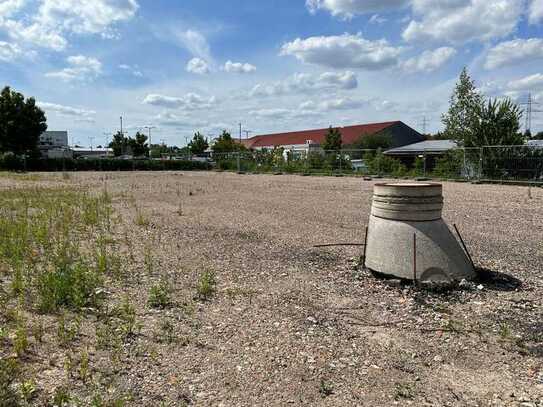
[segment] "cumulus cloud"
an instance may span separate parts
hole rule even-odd
[[[405,41],[414,42],[428,40],[453,43],[462,43],[476,40],[483,41],[505,37],[514,31],[524,11],[524,0],[497,0],[493,1],[483,0],[412,0],[413,11],[416,17],[409,24],[402,34]]]
[[[262,109],[250,111],[249,114],[251,116],[255,116],[267,118],[283,118],[289,116],[291,112],[291,110],[287,109],[277,108],[273,108],[271,109]]]
[[[318,106],[319,110],[325,111],[340,110],[349,110],[361,108],[368,104],[367,102],[362,100],[356,100],[349,98],[339,98],[335,99],[328,100],[321,102]]]
[[[102,65],[100,61],[95,58],[83,56],[84,55],[79,55],[75,56],[71,56],[67,58],[68,67],[58,71],[46,73],[45,77],[57,78],[67,82],[76,81],[89,81],[96,78],[102,74]]]
[[[529,39],[517,39],[500,43],[490,49],[487,55],[484,67],[487,69],[493,69],[509,65],[541,59],[543,58],[543,39],[539,38],[533,38]]]
[[[201,58],[195,57],[196,58],[193,58],[187,63],[186,67],[186,71],[191,73],[198,74],[202,75],[207,74],[210,72],[209,66],[207,62]]]
[[[212,106],[216,103],[216,98],[213,96],[209,98],[202,97],[201,95],[194,93],[188,93],[181,97],[174,97],[157,94],[150,94],[146,96],[142,103],[145,104],[172,109],[193,110],[208,108]]]
[[[512,90],[538,90],[543,89],[543,74],[539,73],[522,78],[508,82],[508,88]]]
[[[65,117],[75,117],[76,121],[85,122],[95,122],[94,116],[96,112],[92,110],[82,109],[53,103],[41,102],[37,102],[38,106],[42,109],[47,113],[51,113],[52,112]]]
[[[456,55],[456,51],[454,48],[446,47],[442,47],[431,51],[427,50],[418,56],[407,60],[402,63],[402,67],[407,73],[427,72],[431,72],[436,70],[443,66],[447,62]]]
[[[315,13],[320,9],[328,11],[333,15],[345,18],[350,18],[356,15],[395,10],[403,8],[409,4],[409,0],[306,0],[306,6],[311,13]]]
[[[256,67],[254,65],[247,63],[233,62],[229,60],[225,64],[223,68],[226,72],[231,73],[251,73],[256,71]]]
[[[349,71],[343,72],[327,72],[317,75],[302,73],[297,73],[287,79],[269,84],[256,84],[250,92],[249,96],[254,97],[277,96],[292,93],[309,93],[315,91],[326,89],[351,90],[358,87],[358,82],[356,73]]]
[[[3,0],[0,4],[0,18],[5,18],[10,17],[16,13],[23,8],[26,3],[26,0]]]
[[[15,44],[7,43],[9,42],[0,41],[0,61],[7,62],[11,62],[17,59],[22,56],[23,56],[23,52],[21,48]]]
[[[139,7],[136,0],[95,0],[91,1],[71,0],[38,0],[37,11],[33,12],[31,17],[27,16],[16,17],[26,4],[27,0],[8,0],[0,5],[0,31],[4,31],[12,39],[30,45],[47,48],[57,51],[64,50],[68,44],[68,36],[75,34],[98,34],[105,38],[115,36],[114,25],[120,22],[126,21],[134,17]]]
[[[345,34],[338,36],[326,36],[310,37],[306,39],[298,39],[284,44],[281,49],[280,55],[290,55],[295,57],[302,62],[339,69],[352,68],[371,70],[377,70],[392,66],[397,64],[399,55],[403,50],[399,47],[393,47],[385,39],[373,41],[364,39],[360,34],[354,35]]]
[[[542,21],[543,19],[543,0],[533,0],[530,6],[529,15],[529,22],[532,24],[536,24]]]
[[[154,122],[162,126],[175,127],[200,127],[208,125],[207,121],[201,120],[195,120],[187,116],[177,114],[169,112],[163,112],[155,117]]]

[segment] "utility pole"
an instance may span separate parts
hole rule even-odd
[[[151,153],[152,142],[151,139],[151,130],[157,128],[154,126],[144,126],[144,128],[148,130],[149,148],[149,157]]]
[[[121,135],[124,135],[123,130],[123,118],[124,117],[120,116],[120,131]]]
[[[244,130],[245,136],[246,134],[246,139],[250,138],[249,137],[249,134],[253,132],[254,131],[248,130]]]
[[[89,137],[90,147],[91,153],[93,150],[93,141],[95,137],[91,136]]]
[[[241,154],[242,136],[242,125],[240,121],[239,126],[240,131],[239,134],[239,144],[238,161],[238,172],[241,172]]]

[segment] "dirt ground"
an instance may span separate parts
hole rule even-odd
[[[25,366],[35,379],[38,390],[34,405],[45,405],[58,385],[65,385],[89,405],[92,392],[126,395],[126,405],[135,406],[392,406],[543,406],[543,188],[444,183],[445,221],[459,227],[478,266],[490,271],[484,281],[446,293],[431,293],[376,278],[358,267],[361,247],[314,248],[317,243],[362,242],[370,210],[373,182],[352,178],[255,175],[203,172],[171,173],[79,173],[64,177],[47,173],[23,182],[1,176],[0,189],[58,185],[99,191],[106,188],[113,198],[113,207],[120,218],[114,232],[122,248],[124,281],[111,280],[106,288],[110,304],[118,303],[126,292],[135,306],[140,332],[114,352],[97,348],[93,312],[84,313],[74,352],[88,348],[90,376],[85,382],[65,373],[65,350],[55,345],[53,323],[47,328],[43,345],[36,344],[34,356]],[[165,278],[173,288],[171,304],[162,310],[148,305],[150,287]],[[206,302],[195,295],[200,275],[207,270],[215,275],[216,291]],[[136,253],[131,261],[128,251]]]

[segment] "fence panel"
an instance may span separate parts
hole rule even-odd
[[[381,150],[355,150],[325,151],[317,149],[286,149],[278,148],[271,150],[249,151],[213,154],[212,158],[218,169],[245,172],[268,173],[285,173],[339,175],[362,175],[399,178],[408,177],[431,177],[443,179],[474,180],[510,180],[543,181],[543,147],[531,146],[496,146],[477,148],[457,148],[445,152],[425,151],[415,154],[396,156],[390,155]]]

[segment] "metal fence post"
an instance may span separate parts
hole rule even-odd
[[[483,147],[481,147],[479,153],[480,157],[479,158],[479,172],[478,177],[480,181],[482,179],[483,171]]]
[[[423,177],[426,177],[426,167],[427,163],[426,162],[427,158],[426,154],[426,150],[424,150],[423,155]]]
[[[462,149],[463,153],[463,168],[461,176],[469,179],[470,177],[467,167],[466,158],[466,149],[464,148]]]

